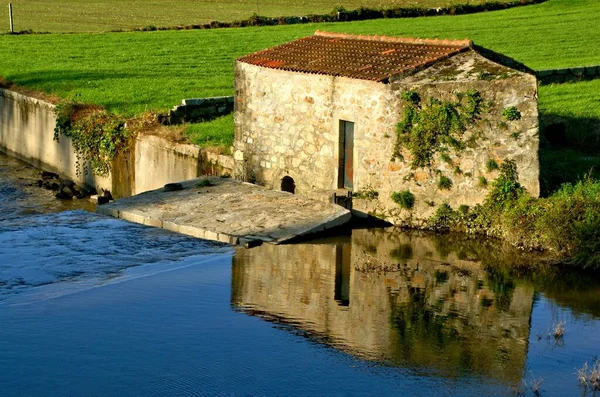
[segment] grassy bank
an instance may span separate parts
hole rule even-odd
[[[234,1],[202,0],[185,1],[171,0],[138,0],[134,1],[112,0],[10,0],[13,4],[16,30],[26,30],[56,32],[99,32],[120,29],[128,29],[152,26],[167,26],[201,24],[208,23],[215,20],[226,22],[244,19],[256,14],[272,17],[287,16],[298,16],[327,13],[341,5],[350,10],[366,7],[375,8],[410,7],[438,7],[469,3],[474,4],[485,3],[486,0],[348,0],[341,1],[327,0],[305,0],[301,1],[285,0],[238,0]],[[0,31],[9,31],[8,18],[0,18]],[[509,0],[498,0],[503,3]]]
[[[517,247],[527,250],[543,250],[553,253],[558,259],[582,268],[600,269],[600,181],[587,177],[574,184],[565,184],[547,198],[536,199],[529,196],[519,183],[515,163],[509,160],[500,165],[500,176],[491,184],[489,192],[483,204],[471,208],[463,206],[455,210],[445,203],[440,206],[430,221],[429,228],[440,231],[448,230],[497,237]]]

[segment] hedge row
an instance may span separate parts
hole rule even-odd
[[[162,27],[150,26],[133,29],[135,31],[176,30],[206,29],[263,26],[286,25],[306,23],[357,21],[373,19],[394,18],[410,18],[427,16],[456,15],[476,13],[480,12],[502,10],[522,6],[542,3],[548,0],[513,0],[508,2],[492,1],[475,4],[465,4],[434,8],[411,7],[383,8],[378,9],[361,7],[355,10],[348,11],[342,7],[337,7],[329,14],[312,14],[305,16],[269,17],[254,15],[247,19],[230,22],[213,21],[207,24],[197,24],[181,26]],[[117,32],[124,30],[113,30]]]

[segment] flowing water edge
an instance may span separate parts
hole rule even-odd
[[[345,235],[280,246],[264,245],[247,251],[97,215],[88,201],[61,202],[35,184],[38,170],[0,153],[0,395],[308,395],[532,395],[538,382],[541,396],[594,395],[578,384],[576,370],[600,355],[600,283],[597,276],[532,265],[532,259],[499,246],[454,235],[437,236],[386,229],[355,229]],[[556,337],[552,334],[557,325],[564,325],[564,335]]]

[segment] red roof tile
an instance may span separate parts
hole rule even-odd
[[[257,52],[237,59],[241,62],[280,70],[348,77],[352,78],[385,82],[392,76],[407,73],[427,66],[471,48],[472,42],[468,40],[457,41],[447,40],[398,38],[383,36],[360,36],[316,31],[315,35],[299,39],[292,42]]]

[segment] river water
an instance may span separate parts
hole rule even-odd
[[[88,201],[62,202],[35,185],[37,170],[0,153],[0,394],[4,396],[31,395],[228,395],[487,395],[532,394],[539,380],[541,396],[593,395],[578,384],[576,370],[600,356],[600,284],[595,276],[538,266],[529,258],[492,243],[476,242],[457,235],[436,236],[385,229],[356,229],[346,235],[281,246],[266,245],[248,250],[199,240],[94,214]],[[565,334],[555,339],[552,330],[561,323]]]

